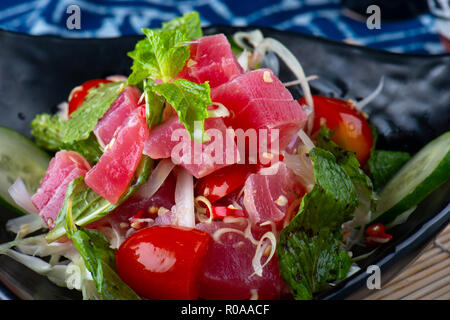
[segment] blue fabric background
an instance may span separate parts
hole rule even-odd
[[[195,1],[181,0],[138,0],[132,1],[116,0],[0,0],[0,28],[33,34],[48,34],[69,37],[112,37],[140,33],[140,28],[160,26],[161,22],[193,10],[199,11],[205,26],[212,24],[268,26],[284,30],[291,30],[325,37],[341,41],[350,39],[363,45],[396,52],[429,53],[443,53],[444,49],[435,28],[433,17],[427,13],[414,19],[397,22],[382,22],[381,30],[369,30],[364,22],[358,22],[343,15],[340,0],[199,0]],[[66,21],[69,16],[66,12],[67,6],[77,4],[81,9],[81,30],[67,30]]]

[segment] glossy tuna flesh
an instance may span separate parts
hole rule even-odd
[[[84,176],[90,168],[89,163],[79,154],[76,152],[63,150],[56,153],[54,158],[51,161],[39,188],[32,197],[32,202],[38,209],[42,218],[48,225],[51,229],[53,227],[53,223],[57,216],[64,202],[65,194],[68,184],[74,179],[81,176]]]
[[[129,185],[134,175],[134,173],[142,157],[143,148],[148,136],[148,130],[145,117],[144,110],[139,108],[132,112],[125,122],[116,131],[111,141],[106,148],[103,154],[96,165],[86,174],[85,180],[87,185],[100,195],[112,203],[117,203],[119,199]]]

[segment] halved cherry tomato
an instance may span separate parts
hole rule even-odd
[[[223,168],[212,173],[198,180],[195,189],[196,195],[204,196],[212,203],[222,198],[244,184],[249,175],[257,171],[257,165],[239,164],[235,164]]]
[[[356,157],[362,167],[366,163],[370,156],[370,152],[373,144],[373,137],[371,128],[367,121],[351,103],[335,98],[329,98],[315,95],[317,96],[313,96],[315,114],[313,131],[317,132],[324,123],[330,130],[336,130],[332,139],[335,142],[342,148],[356,153]],[[305,104],[305,99],[301,98],[298,102]]]
[[[367,227],[365,231],[366,234],[365,241],[367,247],[371,247],[391,241],[393,239],[392,235],[386,233],[385,230],[385,226],[381,223],[377,223]]]
[[[112,82],[112,81],[104,79],[94,79],[85,82],[79,86],[78,86],[72,90],[69,96],[68,109],[69,115],[73,112],[80,106],[82,105],[90,89],[98,86],[103,83],[108,83]]]
[[[210,237],[208,233],[195,229],[161,225],[142,229],[133,234],[124,241],[117,251],[116,256],[116,264],[118,273],[122,280],[141,296],[150,299],[175,300],[197,299],[199,291],[202,270],[205,256]]]
[[[213,214],[213,219],[222,219],[226,217],[248,217],[248,216],[244,210],[240,209],[223,206],[211,206],[212,216]],[[208,216],[209,214],[209,209],[208,211]]]

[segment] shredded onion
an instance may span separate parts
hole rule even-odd
[[[196,205],[197,219],[201,222],[205,222],[209,224],[211,224],[213,220],[212,209],[212,207],[211,202],[205,197],[203,196],[199,196],[194,199],[195,207]],[[206,209],[199,205],[199,203],[203,203],[207,206],[207,210],[209,210],[209,219],[206,215],[202,215],[201,209]],[[206,210],[202,210],[205,211],[206,214]]]
[[[221,243],[220,238],[223,234],[228,233],[236,233],[244,237],[245,237],[245,233],[243,231],[233,228],[219,228],[221,229],[216,230],[213,235],[212,237],[214,241]]]
[[[286,154],[285,155],[283,160],[287,167],[293,171],[298,177],[303,186],[307,189],[307,192],[310,192],[314,186],[315,182],[314,171],[312,162],[308,156],[304,152],[300,152],[302,153],[296,155]]]
[[[304,93],[307,104],[312,108],[314,107],[311,93],[308,82],[306,78],[305,74],[301,65],[295,56],[281,43],[279,41],[272,38],[264,38],[255,48],[255,54],[263,56],[265,55],[266,51],[272,51],[278,55],[285,63],[291,70],[300,82],[300,84]]]
[[[307,152],[309,153],[315,146],[314,144],[307,134],[301,129],[300,131],[299,129],[298,135],[302,141],[303,143],[306,147],[307,148],[306,151]]]
[[[233,39],[236,44],[240,47],[247,50],[251,51],[263,41],[264,37],[261,31],[257,29],[247,32],[243,31],[237,32],[233,35]],[[247,40],[253,47],[248,46],[244,40]]]
[[[47,228],[47,226],[43,220],[39,215],[35,214],[27,214],[7,221],[6,225],[6,229],[11,232],[17,234],[17,238],[22,238],[25,236],[38,230]]]
[[[193,228],[195,227],[195,220],[194,197],[194,193],[193,176],[185,169],[181,167],[177,167],[177,181],[175,191],[175,199],[176,207],[175,214],[177,223],[179,226],[183,226]]]
[[[37,208],[34,205],[31,200],[31,197],[22,179],[20,177],[9,187],[8,191],[10,195],[17,204],[27,212],[30,213],[38,214],[39,212]]]
[[[146,198],[147,199],[153,196],[159,189],[175,166],[170,159],[164,159],[160,161],[152,172],[147,182],[139,188],[139,189],[136,193],[136,195],[142,198]]]
[[[254,271],[254,272],[250,277],[254,276],[255,274],[261,277],[262,277],[262,271],[264,267],[268,264],[274,255],[276,250],[276,245],[277,241],[275,236],[273,232],[269,231],[264,234],[259,241],[256,249],[255,254],[252,260],[252,264]],[[261,264],[261,259],[267,247],[267,245],[263,246],[264,242],[265,239],[269,239],[271,247],[271,250],[269,256],[266,260],[262,266]]]
[[[296,79],[298,80],[295,80],[283,83],[284,86],[287,87],[301,84],[303,80],[302,80]],[[307,82],[311,81],[319,79],[320,78],[316,75],[310,75],[312,76],[308,76],[305,78]]]
[[[208,114],[208,118],[228,117],[230,116],[230,113],[228,109],[221,103],[217,102],[213,102],[212,105],[218,107],[210,110],[207,110]]]
[[[248,72],[249,70],[249,59],[250,55],[249,51],[246,50],[248,49],[244,49],[244,51],[240,53],[237,59],[237,60],[239,64],[245,72]]]
[[[382,76],[379,83],[377,87],[373,92],[363,99],[355,104],[355,107],[360,111],[362,111],[363,108],[372,101],[380,94],[383,88],[384,84],[384,76]]]

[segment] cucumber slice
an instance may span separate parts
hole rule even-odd
[[[0,126],[0,203],[20,213],[26,213],[22,208],[18,206],[8,193],[8,188],[15,182],[18,177],[22,178],[28,191],[32,194],[37,190],[49,164],[50,156],[39,148],[30,140],[26,137],[8,128]]]
[[[429,194],[450,178],[450,130],[439,137],[430,142],[408,161],[380,192],[377,204],[377,209],[374,215],[373,221],[387,224],[395,220],[396,217],[421,202]]]

